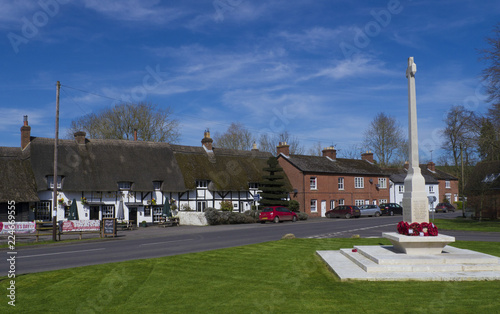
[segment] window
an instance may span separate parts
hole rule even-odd
[[[161,220],[163,212],[162,206],[153,206],[153,221],[154,223],[158,223]]]
[[[54,177],[52,176],[48,176],[47,179],[48,187],[49,189],[53,189],[54,187]],[[57,189],[61,189],[62,187],[62,178],[61,176],[57,176]]]
[[[311,212],[317,212],[317,200],[313,199],[315,200],[311,200]]]
[[[364,205],[364,201],[362,198],[361,200],[357,199],[355,201],[355,206],[359,206]]]
[[[446,193],[445,196],[445,198],[449,201],[447,202],[451,202],[451,193]]]
[[[313,190],[317,190],[317,177],[311,177],[310,180],[310,189]]]
[[[447,179],[445,182],[445,188],[449,189],[450,187],[451,189],[450,183],[449,179],[448,181]]]
[[[197,204],[197,212],[204,212],[206,207],[206,201],[198,201]]]
[[[258,183],[249,183],[249,189],[258,189],[259,187]]]
[[[387,179],[385,178],[379,178],[378,180],[379,188],[384,189],[388,188],[387,187]]]
[[[208,181],[206,180],[198,180],[196,181],[197,187],[198,188],[207,188],[208,186]]]
[[[121,190],[130,190],[131,188],[131,182],[118,182],[118,189]]]
[[[102,217],[105,218],[114,218],[115,216],[115,206],[113,205],[106,205],[102,206]]]
[[[388,202],[387,199],[380,199],[379,202],[379,204],[384,204]]]
[[[434,193],[434,186],[433,185],[429,185],[429,193]]]
[[[364,188],[364,178],[362,177],[355,177],[355,188]]]
[[[404,185],[400,185],[398,186],[399,190],[399,193],[404,193]]]
[[[151,215],[151,211],[150,207],[145,207],[144,210],[144,216],[146,217],[150,217]]]
[[[339,205],[345,205],[345,203],[344,199],[339,199],[338,204]]]
[[[162,182],[163,181],[153,181],[153,187],[155,191],[157,191],[161,190]]]
[[[344,190],[344,179],[343,177],[339,177],[338,180],[338,190]]]
[[[51,215],[51,201],[41,201],[36,203],[35,215],[35,219],[38,220],[44,221],[48,221],[52,220]]]
[[[335,200],[330,200],[330,209],[334,209],[335,207]]]

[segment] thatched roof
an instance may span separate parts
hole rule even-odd
[[[29,156],[26,152],[22,152],[20,148],[0,147],[0,203],[5,203],[13,200],[17,203],[26,202],[32,202],[39,201],[34,175],[32,171]]]
[[[131,182],[133,191],[153,191],[153,181],[163,181],[161,190],[173,192],[186,190],[181,172],[175,161],[172,150],[169,144],[148,142],[119,140],[86,140],[86,144],[78,144],[73,140],[60,140],[58,147],[58,176],[63,176],[63,190],[72,191],[116,191],[118,187],[118,182]],[[29,145],[34,173],[37,181],[38,191],[48,190],[47,176],[52,176],[53,172],[54,140],[45,138],[33,138]]]
[[[257,183],[262,180],[262,176],[266,174],[263,170],[267,165],[266,160],[273,155],[269,153],[254,151],[244,151],[218,148],[214,148],[213,151],[206,151],[204,147],[199,147],[172,145],[176,161],[184,177],[184,183],[187,189],[196,189],[196,180],[209,180],[211,182],[208,188],[213,191],[239,191],[248,190],[248,183]]]
[[[336,174],[353,175],[363,175],[384,176],[388,176],[381,168],[374,164],[364,160],[339,158],[332,160],[326,157],[321,156],[291,155],[287,157],[281,155],[278,157],[288,161],[298,169],[303,172],[314,173]]]

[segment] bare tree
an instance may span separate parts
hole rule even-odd
[[[91,113],[71,122],[71,126],[68,132],[67,136],[71,138],[76,131],[86,131],[88,138],[101,139],[133,139],[135,129],[138,134],[138,139],[145,141],[176,143],[180,137],[178,121],[171,118],[172,112],[170,108],[162,109],[156,105],[151,103],[140,103],[138,104],[119,104],[111,108],[108,108],[96,113]]]
[[[353,144],[344,148],[340,147],[338,149],[338,156],[342,158],[353,159],[360,159],[363,151],[363,149],[361,145],[355,144]]]
[[[308,155],[315,156],[322,156],[323,154],[322,152],[323,148],[320,141],[318,141],[311,147],[310,147],[308,151]]]
[[[255,138],[249,130],[244,127],[242,123],[235,123],[233,122],[228,128],[225,133],[221,133],[217,132],[214,135],[214,147],[242,150],[251,150],[252,146],[255,141]]]
[[[304,154],[305,150],[303,146],[302,146],[297,138],[291,135],[287,130],[283,132],[278,134],[268,134],[266,133],[262,134],[259,140],[259,150],[271,153],[276,155],[276,148],[279,142],[286,142],[289,146],[290,154],[298,154],[296,155]]]
[[[458,169],[461,164],[461,150],[463,153],[464,161],[465,165],[470,165],[474,163],[475,159],[475,152],[478,134],[478,125],[476,115],[471,111],[466,109],[462,106],[453,106],[447,115],[446,119],[444,120],[446,127],[443,131],[444,140],[442,144],[442,149],[446,151],[450,159],[451,156],[451,164]]]
[[[401,149],[405,139],[404,133],[401,127],[397,122],[395,118],[388,116],[383,113],[379,113],[374,119],[364,134],[364,143],[365,147],[373,151],[381,167],[386,167],[393,161],[393,157],[398,154],[398,150]]]

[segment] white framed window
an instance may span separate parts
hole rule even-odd
[[[206,180],[197,180],[196,182],[197,188],[207,188],[208,186],[208,181]]]
[[[204,212],[206,207],[206,201],[197,201],[197,209],[196,207],[197,212]]]
[[[163,181],[153,181],[153,187],[155,191],[157,191],[161,190],[162,182]]]
[[[334,209],[335,207],[335,200],[330,200],[330,209]]]
[[[344,190],[344,179],[343,177],[339,177],[338,180],[338,190]]]
[[[36,203],[35,215],[35,219],[37,220],[44,221],[48,221],[52,220],[51,209],[52,205],[51,207],[52,202],[50,201],[41,201]]]
[[[429,191],[429,193],[434,193],[434,186],[433,185],[429,185],[428,189]]]
[[[313,190],[317,190],[317,177],[310,177],[310,189]]]
[[[445,188],[449,189],[450,187],[451,189],[451,185],[449,180],[446,180],[445,183]]]
[[[341,205],[345,205],[345,200],[343,199],[339,199],[338,203],[339,207]]]
[[[163,214],[163,210],[162,206],[153,206],[153,222],[156,223],[160,222],[162,220]]]
[[[130,190],[131,188],[131,182],[118,182],[118,189],[121,190]]]
[[[388,188],[387,187],[387,178],[378,178],[378,180],[379,188],[384,189]]]
[[[318,200],[315,199],[311,200],[310,207],[311,205],[311,212],[317,212],[317,201]]]
[[[249,189],[253,189],[255,190],[259,188],[259,184],[257,183],[249,183]]]
[[[355,188],[364,188],[364,177],[355,177]]]
[[[115,218],[115,206],[113,205],[103,205],[102,208],[102,218]]]
[[[52,176],[48,176],[47,179],[48,187],[49,189],[53,189],[54,187],[54,177]],[[61,176],[57,176],[57,189],[61,189],[62,187],[62,178]]]
[[[359,200],[361,199],[356,199],[355,202],[355,206],[359,206],[364,205],[364,201],[363,199]]]
[[[388,202],[387,199],[379,199],[379,204],[384,204]]]
[[[400,194],[404,193],[404,185],[400,185],[398,186],[399,192]]]

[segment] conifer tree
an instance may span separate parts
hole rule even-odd
[[[262,169],[270,174],[263,176],[263,180],[261,183],[261,189],[262,191],[261,196],[262,198],[260,202],[260,206],[288,206],[288,200],[283,200],[288,197],[287,191],[285,185],[283,170],[280,166],[276,157],[270,157],[267,161],[268,167]]]

